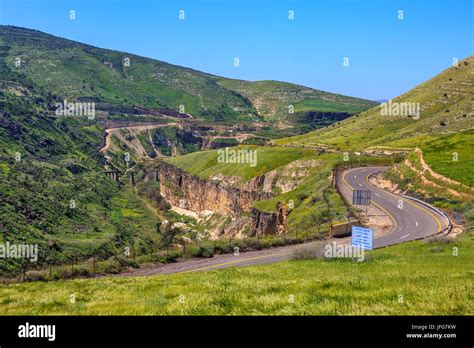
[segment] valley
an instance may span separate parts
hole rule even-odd
[[[417,291],[442,289],[454,298],[466,296],[470,284],[473,223],[474,219],[473,134],[474,59],[472,55],[386,104],[278,81],[248,81],[226,78],[124,52],[103,49],[29,29],[1,25],[0,30],[0,217],[0,242],[38,244],[38,261],[34,263],[19,259],[0,259],[0,306],[8,314],[122,314],[271,314],[360,314],[389,313],[432,314],[439,305],[443,314],[472,313],[472,303],[444,302],[440,294],[427,306],[428,294],[413,306],[394,307],[397,292],[386,287],[389,282],[412,297]],[[355,224],[375,230],[374,250],[367,251],[368,259],[360,264],[344,259],[331,260],[321,256],[321,246],[332,242],[350,244],[347,233],[339,238],[332,232]],[[269,281],[260,291],[274,285],[274,298],[257,299],[254,292],[249,297],[263,309],[249,309],[237,292],[248,292],[257,278]],[[63,296],[78,288],[82,307],[72,308],[41,293],[42,286]],[[93,115],[58,113],[57,104],[64,101],[94,104]],[[183,291],[190,295],[199,282],[204,283],[207,305],[196,299],[178,309],[173,302]],[[97,301],[108,285],[120,294],[117,301],[131,301],[137,307],[117,309],[114,300]],[[352,192],[357,189],[373,192],[369,208],[358,208],[351,203]],[[19,299],[13,289],[32,292],[23,311],[14,306]],[[282,302],[289,295],[301,292],[303,303],[290,309]],[[124,293],[127,287],[134,293],[141,287],[152,307]],[[308,292],[321,294],[319,308],[305,307]],[[446,273],[436,267],[424,275],[418,268],[429,262],[446,267]],[[419,281],[420,289],[414,290],[401,272],[408,272]],[[453,246],[467,251],[454,260],[448,258]],[[315,286],[303,278],[306,273],[316,277]],[[366,302],[373,296],[380,305]],[[342,300],[344,309],[333,307]],[[279,284],[268,279],[273,273]],[[435,283],[429,283],[429,277],[438,277]],[[222,294],[229,283],[230,293]],[[32,304],[37,296],[41,305]],[[90,294],[83,289],[92,285]]]

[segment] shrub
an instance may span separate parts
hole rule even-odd
[[[191,253],[192,256],[195,257],[209,258],[213,256],[214,252],[214,251],[212,248],[203,246],[199,246],[198,248],[192,250]]]
[[[320,259],[324,257],[324,250],[323,243],[319,243],[313,242],[298,247],[293,251],[292,258],[295,259]]]
[[[177,262],[177,260],[180,256],[181,255],[179,252],[173,251],[171,251],[161,257],[159,257],[158,261],[162,263],[168,263]]]

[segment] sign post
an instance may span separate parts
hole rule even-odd
[[[365,205],[366,207],[366,217],[367,215],[368,205],[370,205],[371,201],[371,191],[369,190],[353,190],[352,199],[352,204],[355,205],[357,211],[357,205]]]

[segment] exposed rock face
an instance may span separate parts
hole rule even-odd
[[[276,222],[277,220],[276,213],[272,212],[266,212],[253,208],[251,212],[251,218],[252,222],[250,236],[259,235],[274,234],[276,231]]]
[[[199,213],[206,210],[210,210],[218,214],[226,216],[237,216],[242,212],[250,212],[254,201],[271,198],[274,194],[267,192],[259,192],[254,190],[250,190],[235,188],[215,182],[199,178],[183,170],[165,162],[161,162],[159,171],[160,187],[160,193],[171,205]]]
[[[290,212],[287,206],[280,202],[277,205],[276,212],[266,212],[253,208],[251,212],[251,218],[252,222],[250,235],[258,235],[277,234],[279,235],[284,233],[286,228],[287,217]]]

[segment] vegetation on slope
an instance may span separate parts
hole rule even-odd
[[[342,151],[383,150],[399,149],[410,150],[421,149],[425,161],[436,172],[461,183],[457,185],[435,177],[419,164],[419,154],[409,153],[408,162],[399,163],[393,170],[386,173],[386,177],[413,196],[417,196],[441,208],[447,209],[453,213],[458,223],[466,223],[469,230],[474,223],[471,203],[473,182],[472,169],[474,162],[474,114],[472,110],[472,97],[474,93],[474,56],[459,62],[459,66],[451,67],[435,77],[393,100],[392,103],[419,103],[421,110],[419,119],[411,115],[382,115],[380,106],[371,109],[324,128],[299,136],[276,140],[276,144],[296,146],[318,146]],[[411,166],[420,166],[415,172]]]
[[[249,99],[255,107],[258,112],[264,119],[272,121],[277,120],[282,120],[295,121],[303,116],[299,114],[311,111],[319,111],[337,115],[339,113],[352,114],[365,110],[376,105],[378,103],[362,99],[344,96],[284,82],[274,81],[260,81],[252,82],[237,80],[223,79],[218,82],[224,86],[239,93]]]
[[[422,150],[424,159],[434,171],[471,187],[474,187],[474,173],[472,169],[474,166],[474,129],[464,131],[460,131],[449,134],[437,135],[430,134],[420,135],[416,137],[419,148]],[[412,146],[412,139],[408,139],[403,142],[397,142],[397,146]]]
[[[136,236],[137,243],[145,239],[150,230],[145,221],[134,222],[127,213],[133,206],[133,201],[119,201],[123,195],[116,183],[102,174],[103,159],[98,151],[102,144],[103,127],[96,125],[93,121],[78,117],[56,117],[51,115],[55,103],[60,100],[57,96],[38,86],[21,72],[11,69],[5,60],[12,47],[0,44],[0,199],[2,203],[0,207],[0,241],[15,244],[38,244],[39,256],[37,266],[86,258],[93,254],[106,259],[129,242],[129,238]],[[5,276],[17,275],[20,269],[27,266],[24,259],[2,259],[0,261],[0,275]]]
[[[474,239],[471,233],[450,243],[416,241],[367,252],[364,263],[346,259],[320,260],[294,260],[275,264],[202,272],[134,278],[127,277],[121,278],[81,279],[65,281],[25,283],[5,286],[0,286],[0,312],[6,315],[333,315],[472,315],[474,311],[472,293],[474,266],[470,258],[474,250]],[[75,296],[75,303],[70,302],[71,293]],[[454,246],[458,251],[458,256],[454,256]]]
[[[282,147],[272,147],[247,145],[249,146],[240,146],[228,148],[231,151],[255,151],[257,163],[255,166],[250,166],[249,163],[218,163],[219,153],[226,150],[213,150],[194,153],[178,157],[166,158],[167,162],[204,179],[208,178],[212,175],[221,174],[227,177],[232,176],[236,176],[241,178],[240,182],[242,183],[258,175],[264,174],[274,169],[298,159],[310,158],[318,155],[314,150]]]
[[[103,103],[121,106],[139,106],[153,108],[164,108],[179,109],[180,105],[184,106],[184,112],[212,120],[235,119],[240,115],[245,115],[249,118],[256,117],[251,104],[241,96],[220,86],[212,75],[127,53],[97,48],[28,29],[5,26],[0,26],[0,39],[12,48],[6,62],[14,68],[14,58],[19,57],[24,64],[17,70],[22,70],[34,83],[48,88],[50,92],[70,100],[87,97]],[[130,61],[129,67],[123,62],[127,57]]]
[[[459,66],[449,68],[429,81],[423,83],[406,93],[396,98],[391,102],[400,103],[419,103],[422,111],[419,119],[405,115],[381,115],[382,106],[378,106],[325,128],[303,135],[275,141],[279,144],[308,145],[324,144],[337,149],[355,151],[378,145],[410,147],[414,148],[421,145],[422,135],[429,135],[435,137],[470,129],[474,126],[474,115],[472,111],[472,97],[474,93],[474,55],[459,62]]]
[[[242,89],[235,86],[245,82],[222,78],[198,71],[127,53],[98,48],[47,34],[38,31],[8,26],[0,26],[0,40],[11,48],[7,58],[8,64],[13,68],[15,58],[20,58],[23,64],[17,70],[22,70],[33,82],[66,99],[87,98],[98,102],[98,107],[108,109],[125,110],[133,106],[141,107],[178,109],[184,105],[184,112],[212,121],[232,121],[259,120],[261,115],[272,118],[282,116],[282,107],[287,108],[288,103],[297,103],[307,99],[309,103],[296,107],[296,110],[309,110],[336,111],[359,111],[372,107],[374,103],[366,100],[342,96],[287,83],[274,82],[246,83],[250,86]],[[275,110],[268,110],[268,105],[279,104]],[[264,88],[254,88],[260,85]],[[249,100],[248,94],[253,98]],[[260,107],[262,103],[267,106]]]

